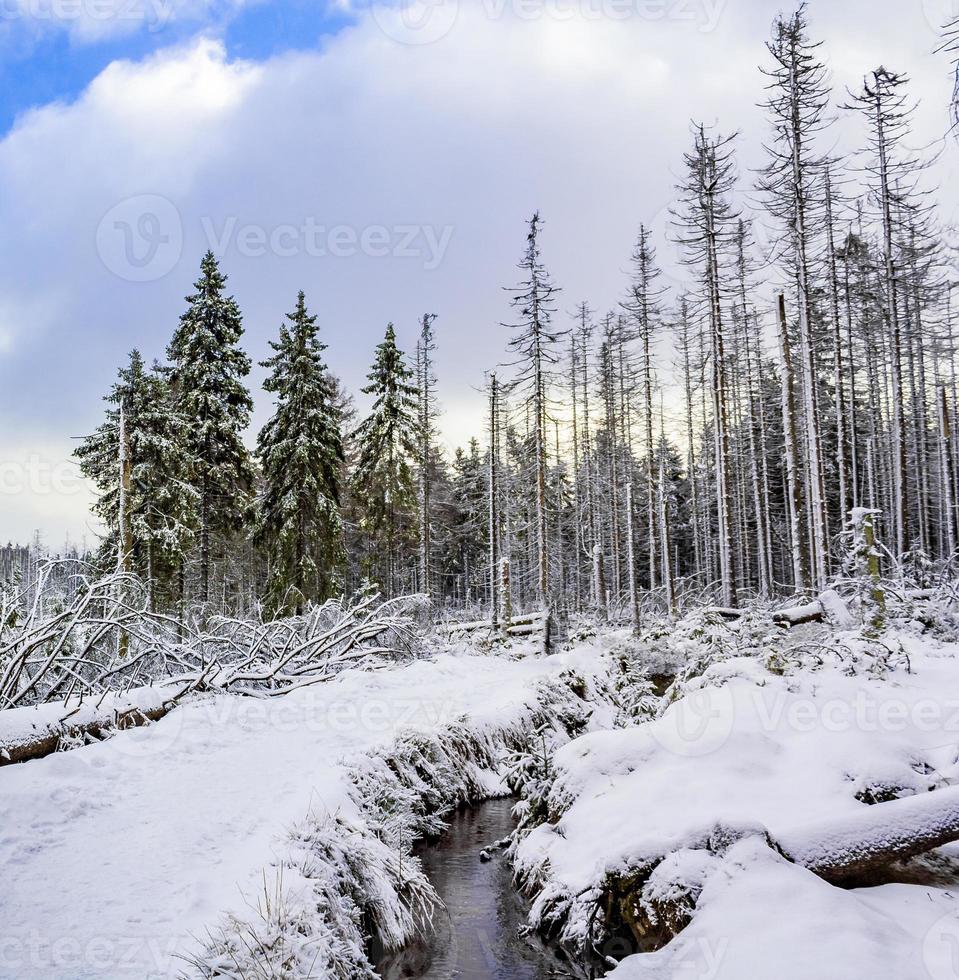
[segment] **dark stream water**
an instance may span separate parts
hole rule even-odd
[[[569,967],[534,937],[524,937],[519,933],[526,920],[526,904],[513,887],[510,869],[501,851],[492,851],[492,860],[483,863],[478,855],[483,848],[508,835],[514,828],[511,799],[497,799],[455,814],[448,831],[440,840],[417,849],[425,870],[447,908],[436,911],[436,933],[429,941],[415,945],[380,962],[378,969],[384,980],[412,980],[545,980],[571,976]]]

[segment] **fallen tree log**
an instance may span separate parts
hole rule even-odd
[[[855,620],[841,596],[835,590],[829,589],[812,601],[795,606],[773,611],[771,617],[775,624],[786,627],[793,627],[809,623],[827,621],[838,628],[845,629],[852,628],[855,624]],[[705,611],[710,615],[732,622],[739,620],[745,614],[745,610],[728,607],[710,607]]]
[[[716,825],[704,833],[697,847],[721,855],[734,843],[748,837],[758,837],[786,859],[809,870],[831,884],[842,887],[856,887],[886,881],[890,865],[959,840],[959,785],[871,806],[836,819],[815,822],[772,837],[762,825]],[[705,879],[694,876],[666,887],[647,890],[647,884],[667,855],[625,871],[608,874],[596,909],[602,909],[607,930],[629,933],[640,951],[648,952],[662,948],[690,923]]]
[[[709,607],[704,611],[708,615],[715,616],[728,621],[735,621],[741,618],[744,614],[744,610],[730,607]]]
[[[518,624],[508,626],[506,629],[507,634],[511,636],[525,636],[534,635],[543,631],[543,624]]]
[[[504,628],[508,631],[515,627],[535,625],[544,623],[547,617],[543,611],[511,617],[508,621],[504,620],[497,624],[498,628]],[[494,628],[492,620],[485,620],[460,623],[451,623],[447,628],[450,635],[461,633],[478,631],[486,629],[490,630]]]
[[[774,611],[771,615],[773,622],[780,626],[789,627],[797,626],[805,623],[822,621],[824,617],[823,608],[818,599],[802,605]],[[729,607],[710,607],[705,610],[706,614],[730,622],[736,622],[745,615],[746,610]]]
[[[447,628],[450,635],[457,633],[463,633],[477,631],[485,629],[493,629],[492,621],[488,620],[479,621],[456,623],[450,624]]]
[[[897,861],[915,856],[959,839],[959,785],[865,807],[860,811],[842,817],[808,825],[778,836],[775,843],[788,859],[807,868],[828,881],[838,884],[864,879]]]
[[[49,703],[33,708],[10,709],[0,714],[0,767],[42,758],[80,742],[100,740],[118,730],[126,730],[160,720],[179,703],[186,691],[154,688],[145,688],[125,694],[111,695],[72,706],[62,703]]]
[[[818,599],[809,603],[798,606],[776,611],[772,616],[773,621],[779,625],[791,627],[813,622],[821,622],[824,617],[823,607]]]
[[[850,629],[856,625],[856,620],[843,599],[835,590],[829,589],[821,593],[817,599],[802,605],[777,611],[773,615],[773,621],[780,625],[791,627],[813,622],[827,622],[840,629]]]

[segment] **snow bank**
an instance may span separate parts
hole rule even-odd
[[[830,895],[827,905],[853,901],[842,917],[858,924],[851,933],[874,945],[860,963],[880,962],[889,939],[877,925],[882,915],[855,893],[840,892],[780,858],[765,843],[767,837],[821,847],[825,858],[832,847],[846,843],[851,822],[870,812],[867,803],[941,791],[944,814],[955,809],[954,791],[940,789],[957,776],[959,746],[959,666],[956,648],[928,649],[912,636],[903,641],[911,653],[912,674],[903,666],[886,668],[880,676],[850,675],[848,663],[775,674],[755,658],[737,657],[711,665],[657,720],[631,728],[586,734],[560,749],[554,759],[557,774],[547,802],[553,820],[538,827],[516,845],[513,856],[517,874],[534,896],[530,922],[581,951],[589,946],[597,903],[606,896],[644,887],[654,919],[657,905],[677,910],[691,896],[697,907],[693,924],[672,941],[733,936],[735,921],[724,918],[720,931],[703,925],[705,909],[722,906],[713,916],[733,916],[726,906],[740,902],[763,923],[752,922],[749,934],[765,928],[770,917],[786,919],[770,932],[809,938],[808,918],[789,914],[802,895]],[[786,976],[767,963],[751,973],[745,953],[738,968],[722,976]],[[873,975],[868,968],[835,972],[826,956],[812,974],[849,978]],[[749,883],[735,884],[745,874],[736,858],[751,848]],[[722,882],[734,895],[710,902]],[[635,976],[697,975],[662,972],[636,972]],[[787,910],[769,896],[789,894]],[[653,964],[668,963],[665,950],[648,960]],[[744,924],[735,942],[748,942]],[[887,971],[875,976],[909,976]],[[654,969],[641,963],[628,969]],[[821,908],[811,914],[819,923]]]
[[[941,941],[950,916],[959,928],[954,895],[935,889],[899,884],[848,891],[831,886],[807,870],[790,863],[753,837],[731,847],[699,896],[695,917],[685,930],[659,951],[629,956],[607,976],[609,980],[747,980],[808,980],[814,976],[839,980],[944,980],[955,975],[948,966],[949,943]]]
[[[361,834],[361,853],[375,856],[378,842],[392,851],[403,841],[402,821],[371,821],[368,787],[382,771],[376,760],[404,751],[416,771],[414,749],[434,735],[460,740],[466,727],[474,740],[529,730],[540,704],[536,692],[571,668],[588,680],[605,669],[596,649],[521,660],[446,655],[379,672],[347,671],[332,682],[268,701],[219,695],[181,705],[153,725],[119,732],[110,740],[0,770],[0,917],[4,924],[0,955],[0,977],[43,980],[128,977],[144,980],[175,977],[186,965],[178,956],[210,946],[238,936],[221,917],[226,912],[258,935],[274,934],[279,904],[284,922],[306,915],[319,938],[325,929],[343,941],[343,919],[317,916],[328,883],[321,854],[345,834]],[[462,774],[465,787],[498,788],[480,762],[475,772]],[[421,807],[404,833],[417,832],[416,820],[429,820],[435,801],[412,787]],[[337,906],[336,916],[351,915],[346,900]],[[276,896],[265,917],[254,910]],[[369,884],[370,878],[359,869],[352,879]],[[396,812],[409,822],[410,809],[400,806]]]

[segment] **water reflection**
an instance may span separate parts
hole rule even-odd
[[[448,909],[437,913],[435,934],[432,939],[381,961],[379,971],[384,980],[541,980],[571,976],[570,969],[534,937],[521,937],[519,930],[526,920],[526,906],[512,885],[510,870],[501,852],[495,852],[491,862],[480,861],[479,850],[511,833],[514,825],[511,814],[512,800],[501,798],[455,814],[448,832],[438,842],[420,847],[419,852],[425,870]]]

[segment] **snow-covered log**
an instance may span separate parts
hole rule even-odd
[[[840,629],[849,629],[855,625],[855,620],[845,602],[835,590],[830,589],[822,592],[817,599],[805,604],[776,611],[773,615],[773,621],[780,625],[792,627],[807,623],[825,621]]]
[[[509,626],[506,631],[511,636],[525,636],[534,635],[541,632],[543,628],[543,623],[537,623],[533,624],[518,624]]]
[[[789,859],[808,868],[832,883],[864,878],[893,862],[914,856],[959,839],[959,785],[866,807],[859,812],[809,825],[778,836],[777,844]]]
[[[450,639],[469,634],[479,633],[486,631],[491,633],[497,630],[512,638],[541,637],[544,652],[549,653],[552,634],[552,621],[550,613],[546,611],[537,611],[532,613],[511,617],[508,622],[504,621],[494,626],[493,622],[489,620],[449,624],[448,631]]]
[[[490,620],[450,623],[447,628],[450,635],[494,629],[494,623]],[[543,623],[547,614],[541,611],[510,617],[507,628],[526,626]]]
[[[705,614],[709,616],[715,616],[728,621],[735,621],[740,619],[744,614],[744,610],[736,608],[716,606],[717,607],[709,607],[705,610]]]
[[[818,599],[805,604],[776,611],[773,615],[773,621],[780,625],[792,627],[811,622],[821,622],[824,616],[823,607]]]
[[[800,625],[805,623],[823,621],[823,607],[818,599],[804,604],[775,611],[772,615],[773,621],[779,625],[788,627]],[[744,616],[745,610],[736,608],[716,606],[705,609],[706,615],[714,617],[731,622],[736,622]]]
[[[774,611],[772,615],[772,620],[780,626],[792,627],[814,622],[826,621],[840,629],[853,628],[855,621],[845,602],[836,591],[830,589],[822,592],[818,598],[806,603]],[[745,614],[743,609],[716,606],[706,609],[707,614],[729,621],[737,621]]]
[[[58,702],[0,712],[0,766],[41,758],[69,746],[102,739],[114,731],[128,729],[159,720],[171,710],[189,689],[189,685],[162,685],[155,687],[146,687],[77,702]]]
[[[481,621],[476,621],[457,623],[453,623],[448,626],[448,631],[451,636],[463,633],[492,629],[494,625],[491,620],[483,620]]]

